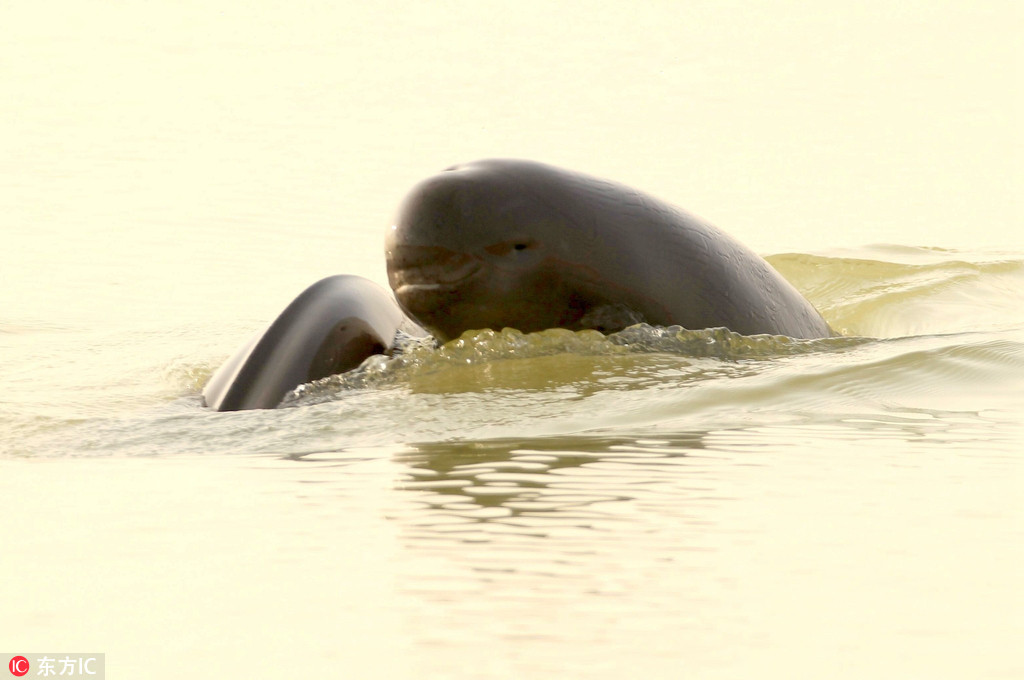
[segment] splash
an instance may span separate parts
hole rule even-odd
[[[580,365],[580,371],[568,371],[573,375],[588,374],[597,365],[593,360],[598,358],[667,355],[679,359],[713,359],[729,362],[760,360],[811,353],[835,351],[869,342],[867,338],[842,337],[805,340],[769,335],[745,336],[720,328],[691,331],[677,326],[663,327],[638,324],[608,336],[593,330],[572,331],[564,329],[553,329],[527,334],[514,329],[469,331],[458,338],[440,346],[421,339],[407,339],[392,356],[379,355],[371,357],[355,370],[300,386],[286,396],[281,406],[305,405],[331,400],[342,391],[364,388],[384,388],[397,385],[422,384],[424,380],[439,380],[438,376],[456,369],[468,367],[494,367],[504,362],[559,357],[557,368],[564,373],[568,366]],[[540,366],[557,367],[543,363],[533,362],[533,370],[538,372]],[[621,365],[636,366],[635,362],[624,361]],[[580,358],[591,358],[589,362],[578,363]],[[501,373],[491,369],[490,374]]]

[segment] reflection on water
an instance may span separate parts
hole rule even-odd
[[[0,594],[17,617],[0,626],[6,639],[25,635],[13,620],[60,626],[67,615],[97,622],[83,638],[132,668],[158,660],[169,669],[183,647],[218,678],[286,662],[310,674],[332,658],[363,674],[441,679],[471,663],[473,677],[595,677],[674,677],[690,671],[704,677],[762,677],[765,668],[786,668],[786,675],[971,677],[1014,673],[1021,603],[1016,585],[1022,545],[1017,452],[992,446],[987,434],[1009,431],[1006,420],[986,432],[984,416],[907,411],[827,422],[684,431],[654,435],[578,435],[421,443],[276,456],[222,455],[6,462],[0,484],[0,508],[34,519],[8,528],[8,539],[25,548],[8,555],[3,567],[34,578],[0,582]],[[166,625],[192,632],[154,652],[150,642]],[[253,428],[250,438],[273,437],[283,422]],[[30,497],[17,489],[48,489]]]
[[[773,455],[794,448],[806,451],[837,449],[856,452],[856,458],[874,458],[881,449],[896,463],[903,457],[908,465],[929,464],[914,455],[982,455],[994,462],[1012,463],[1015,455],[991,456],[992,443],[1001,439],[1009,446],[1022,432],[1019,428],[1005,428],[1004,418],[968,413],[945,413],[918,409],[884,416],[848,416],[836,422],[678,433],[650,439],[615,436],[565,436],[528,439],[422,443],[392,457],[407,467],[396,487],[415,494],[415,509],[405,517],[415,529],[409,538],[467,542],[487,542],[509,535],[552,537],[571,529],[603,532],[606,521],[616,525],[662,498],[677,508],[718,498],[714,489],[723,481],[706,475],[732,465],[764,465],[766,452]],[[810,467],[817,457],[808,454],[805,463]],[[679,528],[686,526],[685,516],[680,518]]]
[[[409,466],[410,481],[401,485],[402,489],[428,492],[434,496],[422,497],[418,501],[426,504],[427,512],[418,513],[423,525],[434,528],[431,517],[440,518],[444,533],[453,539],[472,540],[480,535],[475,523],[499,524],[494,530],[547,535],[548,519],[556,522],[592,520],[581,526],[593,529],[603,516],[603,504],[635,500],[630,488],[636,484],[651,484],[657,481],[659,466],[683,463],[684,452],[700,449],[700,436],[694,436],[692,440],[680,438],[669,441],[635,442],[624,438],[562,437],[524,441],[497,441],[418,445],[413,453],[403,454],[397,459]],[[604,476],[605,482],[615,482],[617,489],[594,483],[602,478],[600,470],[628,466],[633,475]],[[637,479],[644,469],[641,463],[653,466],[654,479]],[[448,525],[448,521],[458,518],[466,520],[466,526]]]
[[[756,677],[773,664],[782,664],[790,675],[823,672],[836,677],[962,672],[1012,668],[1013,661],[999,652],[980,665],[972,650],[1012,644],[1016,603],[1005,600],[1019,557],[1019,510],[1009,504],[1015,480],[976,486],[982,478],[1019,469],[1013,457],[987,458],[983,439],[968,436],[978,422],[961,421],[962,439],[935,437],[925,414],[882,422],[768,427],[680,434],[661,438],[576,437],[417,445],[395,457],[405,466],[395,488],[404,497],[387,514],[399,527],[409,566],[398,580],[400,589],[426,604],[410,618],[432,650],[424,670],[427,675],[464,654],[486,636],[504,663],[527,675],[563,666],[578,675],[630,669],[662,677],[698,668],[702,677]],[[968,598],[956,597],[955,616],[938,604],[966,580],[980,586]],[[521,658],[503,644],[526,644],[531,652]],[[942,663],[932,653],[937,644],[947,650]],[[905,448],[917,436],[923,446]],[[972,551],[988,545],[987,555]]]

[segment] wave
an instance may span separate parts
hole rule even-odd
[[[848,252],[821,255],[792,253],[769,256],[768,261],[809,298],[837,331],[845,335],[860,335],[880,338],[1019,328],[1024,325],[1024,259],[1017,253],[969,253],[948,249],[879,245]]]

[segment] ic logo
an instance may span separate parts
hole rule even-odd
[[[12,675],[20,677],[25,675],[29,672],[30,666],[29,661],[23,656],[15,656],[10,659],[9,665],[9,669]]]

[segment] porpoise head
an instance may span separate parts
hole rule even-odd
[[[416,184],[404,201],[385,241],[388,279],[402,308],[415,320],[442,340],[454,339],[467,330],[511,327],[527,333],[554,327],[614,331],[643,319],[603,295],[590,283],[598,277],[591,262],[580,255],[596,237],[573,208],[571,192],[566,196],[560,194],[559,170],[529,161],[478,161],[456,166]]]

